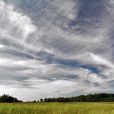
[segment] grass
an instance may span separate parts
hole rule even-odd
[[[8,103],[2,104],[1,102],[0,107],[0,114],[114,114],[114,103],[19,103],[15,104],[17,103],[7,104]]]

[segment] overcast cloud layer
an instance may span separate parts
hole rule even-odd
[[[83,94],[98,92],[114,92],[114,0],[0,0],[0,94],[6,93],[17,97],[23,100],[32,100],[40,98],[48,97],[69,96],[73,96]]]

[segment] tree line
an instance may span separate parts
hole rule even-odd
[[[14,97],[4,94],[5,95],[0,96],[0,103],[10,103],[19,102],[23,102]]]
[[[42,99],[35,101],[30,101],[33,102],[114,102],[114,94],[102,93],[98,94],[95,94],[83,95],[72,97],[64,97],[52,98],[48,98]],[[11,103],[20,102],[24,102],[22,101],[21,101],[14,97],[4,94],[5,95],[0,96],[0,103]]]
[[[54,98],[50,98],[40,99],[40,102],[114,102],[114,94],[100,93],[101,94],[96,94],[82,95],[74,97],[64,97]]]

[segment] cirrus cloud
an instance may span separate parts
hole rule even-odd
[[[92,92],[113,92],[114,68],[113,51],[114,53],[113,44],[113,25],[112,23],[114,18],[113,11],[114,5],[112,0],[107,1],[105,0],[98,0],[94,1],[88,0],[62,0],[64,1],[56,0],[51,1],[49,0],[4,0],[0,0],[0,65],[0,80],[1,94],[6,93],[16,96],[21,99],[26,100],[30,100],[47,97],[70,96],[89,93]],[[25,93],[23,96],[23,91]]]

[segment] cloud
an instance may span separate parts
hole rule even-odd
[[[70,96],[89,93],[93,92],[97,92],[106,91],[113,91],[114,70],[113,49],[113,9],[113,1],[99,0],[94,1],[88,0],[62,0],[64,1],[56,0],[51,1],[49,0],[21,0],[17,1],[13,0],[0,0],[0,65],[0,85],[2,93],[7,93],[16,96],[21,99],[26,100],[30,100],[47,97]],[[25,93],[23,96],[23,91]]]

